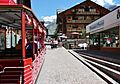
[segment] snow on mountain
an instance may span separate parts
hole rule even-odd
[[[53,35],[57,27],[56,20],[56,15],[52,15],[54,16],[47,16],[43,17],[43,19],[45,23],[46,28],[48,29],[48,33],[49,35]]]

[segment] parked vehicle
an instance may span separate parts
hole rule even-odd
[[[57,48],[58,46],[58,41],[56,40],[52,40],[51,43],[51,48]]]

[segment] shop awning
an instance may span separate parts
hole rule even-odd
[[[75,35],[79,35],[79,33],[77,32],[72,32],[71,34]]]
[[[58,37],[64,38],[67,38],[67,36],[62,36],[64,35]]]

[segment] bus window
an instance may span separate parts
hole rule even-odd
[[[9,48],[10,50],[11,46],[11,29],[8,27],[6,27],[6,49]]]
[[[27,58],[32,57],[32,60],[34,60],[33,53],[33,35],[32,37],[33,33],[33,30],[32,29],[28,29],[27,31],[26,29],[26,37],[27,41],[26,48],[26,56]]]
[[[21,59],[22,57],[22,50],[17,51],[19,50],[15,50],[15,47],[17,43],[17,40],[19,40],[21,36],[21,33],[18,33],[19,30],[17,28],[13,28],[3,25],[5,26],[2,25],[1,29],[0,27],[0,58],[5,59]]]
[[[0,29],[0,50],[5,50],[5,29]]]

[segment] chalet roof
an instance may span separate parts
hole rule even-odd
[[[120,7],[120,6],[115,7],[112,11],[111,9],[111,12],[115,10]]]
[[[62,14],[69,10],[70,10],[77,7],[78,6],[79,6],[87,2],[91,2],[96,5],[97,5],[102,8],[108,11],[111,11],[107,9],[108,8],[103,7],[100,5],[90,0],[87,0],[82,2],[81,3],[74,6],[64,11],[63,11],[60,13],[58,14]]]

